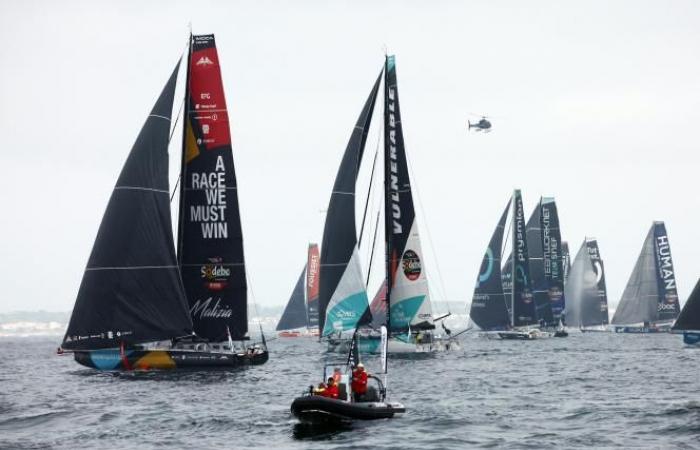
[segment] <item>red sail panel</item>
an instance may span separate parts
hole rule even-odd
[[[309,244],[308,253],[306,277],[307,303],[308,327],[318,326],[318,307],[319,289],[320,255],[319,249],[316,243]]]
[[[213,35],[196,35],[192,39],[186,98],[187,112],[184,128],[184,138],[178,246],[181,274],[190,307],[195,333],[212,341],[226,341],[229,331],[234,339],[246,337],[247,329],[247,290],[237,188],[227,110],[218,56]]]

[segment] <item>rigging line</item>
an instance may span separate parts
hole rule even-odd
[[[421,210],[422,219],[425,224],[425,228],[432,251],[433,259],[435,263],[435,266],[438,277],[439,284],[443,299],[444,300],[448,310],[450,313],[449,303],[447,299],[446,291],[442,274],[439,265],[437,255],[436,248],[433,242],[428,223],[424,206],[423,205],[418,186],[417,178],[413,169],[411,160],[407,152],[405,152],[407,163],[408,161],[408,167],[412,177],[416,193]]]
[[[363,234],[369,205],[370,197],[374,183],[374,176],[378,155],[382,128],[380,123],[380,128],[378,133],[376,146],[374,158],[372,167],[367,195],[361,228],[358,241],[358,248],[362,241]]]
[[[373,242],[371,248],[371,252],[369,260],[367,275],[366,284],[366,289],[369,283],[374,252],[376,244],[377,233],[379,226],[380,212],[382,211],[378,209],[377,214],[375,226]]]
[[[257,307],[257,303],[255,299],[255,294],[253,289],[253,285],[252,281],[250,277],[249,271],[245,271],[248,289],[250,290],[250,296],[253,307],[255,313],[255,317],[257,321],[260,328],[260,331],[263,341],[265,340],[259,313]]]
[[[185,101],[184,97],[177,112],[176,118],[174,122],[173,127],[168,140],[168,147],[172,139],[176,130],[177,125],[182,112],[184,105]],[[172,203],[174,196],[178,189],[182,174],[182,167],[181,169],[173,189],[173,192],[170,198],[170,202]]]

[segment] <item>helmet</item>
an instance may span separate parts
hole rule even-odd
[[[358,369],[364,369],[364,365],[362,363],[358,363],[357,366]]]

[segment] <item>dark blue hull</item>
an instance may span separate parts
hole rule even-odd
[[[700,346],[700,332],[684,332],[683,335],[683,342],[687,345]]]
[[[668,333],[670,332],[670,327],[656,328],[658,327],[615,327],[615,333],[643,334]]]

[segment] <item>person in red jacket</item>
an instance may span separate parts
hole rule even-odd
[[[321,394],[323,396],[329,398],[336,399],[339,397],[339,393],[338,386],[333,377],[329,377],[328,380],[325,391]]]
[[[352,376],[352,381],[351,385],[354,396],[355,403],[362,401],[367,391],[367,385],[368,375],[364,368],[364,364],[359,363],[353,371]]]

